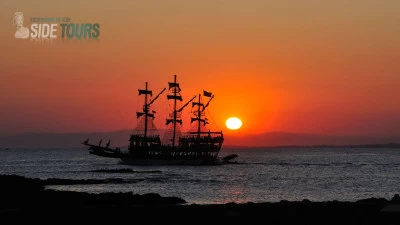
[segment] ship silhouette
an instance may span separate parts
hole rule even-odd
[[[130,135],[129,144],[127,151],[123,151],[119,148],[110,148],[111,139],[103,148],[101,139],[98,145],[90,144],[88,139],[81,144],[89,146],[89,153],[103,157],[120,158],[123,164],[138,165],[208,165],[229,163],[238,156],[236,155],[230,155],[223,158],[217,157],[224,141],[223,132],[207,130],[208,120],[205,115],[205,111],[210,104],[214,96],[211,92],[203,91],[203,93],[194,96],[184,104],[178,108],[178,103],[183,102],[180,85],[177,81],[177,76],[174,74],[174,82],[168,82],[167,101],[173,101],[173,108],[166,120],[167,132],[164,136],[169,137],[162,139],[159,134],[154,134],[155,127],[153,123],[155,119],[155,111],[150,109],[152,105],[167,89],[166,87],[152,99],[153,91],[148,89],[148,82],[145,83],[145,89],[138,89],[139,96],[143,95],[144,101],[142,111],[136,112],[138,123],[134,133]],[[196,130],[192,130],[182,134],[181,126],[184,121],[182,121],[182,111],[191,104],[192,110],[190,123],[195,125]],[[205,104],[202,101],[202,96],[208,100]]]

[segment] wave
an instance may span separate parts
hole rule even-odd
[[[349,162],[341,163],[299,163],[279,162],[242,162],[244,163],[239,163],[237,164],[248,165],[256,165],[275,166],[294,166],[292,167],[305,166],[305,167],[312,166],[324,167],[335,166],[345,166],[352,167],[371,166],[400,166],[400,163],[393,164],[385,163],[353,163]]]
[[[117,184],[136,183],[144,181],[145,180],[141,178],[137,179],[123,179],[119,178],[99,179],[82,179],[80,180],[68,179],[48,178],[50,179],[42,180],[42,184],[45,186],[52,185],[78,185],[105,184]]]
[[[92,172],[107,173],[161,173],[163,172],[159,170],[155,170],[143,171],[133,170],[129,168],[124,168],[122,169],[106,169],[92,170],[88,172]]]

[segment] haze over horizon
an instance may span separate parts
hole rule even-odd
[[[291,0],[279,1],[241,0],[223,1],[129,1],[125,0],[107,1],[2,1],[0,9],[0,95],[0,135],[48,132],[52,133],[101,132],[132,129],[137,125],[135,113],[141,108],[136,89],[143,89],[145,82],[149,82],[149,87],[156,94],[173,80],[173,75],[177,74],[185,101],[206,89],[216,95],[209,107],[210,119],[215,125],[212,129],[223,130],[225,134],[246,136],[280,131],[292,133],[344,136],[400,137],[400,105],[398,101],[400,94],[400,30],[397,25],[400,20],[400,1],[390,0],[384,2],[376,0],[353,1],[335,0],[321,1],[313,0],[299,1]],[[13,14],[20,11],[24,13],[24,25],[30,27],[30,17],[70,17],[74,23],[100,23],[101,35],[97,41],[73,40],[68,42],[58,38],[50,44],[14,39]],[[166,97],[162,96],[154,105],[153,109],[157,111],[155,123],[160,129],[164,126],[168,108]],[[225,120],[233,115],[243,120],[243,127],[233,133],[224,126]],[[183,117],[189,118],[187,110]]]
[[[400,143],[400,136],[382,137],[360,136],[336,136],[330,135],[308,134],[281,132],[271,132],[253,135],[232,133],[224,133],[225,140],[222,148],[237,147],[254,147],[293,146],[318,146],[322,145],[331,146],[369,145],[376,145]],[[116,147],[127,148],[129,137],[133,133],[131,129],[129,130],[121,130],[109,132],[91,132],[69,133],[28,133],[0,136],[0,148],[41,148],[39,147],[54,148],[83,147],[81,143],[86,139],[90,139],[90,144],[96,144],[102,139],[104,143],[111,139],[111,146]],[[165,131],[160,130],[157,134],[162,138]]]

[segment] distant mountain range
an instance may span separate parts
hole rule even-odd
[[[272,132],[263,134],[247,135],[240,135],[224,134],[225,139],[224,146],[242,146],[247,147],[276,146],[367,146],[381,146],[390,143],[400,143],[400,137],[378,137],[356,136],[336,136],[330,135],[308,134],[281,132]],[[111,146],[126,147],[128,144],[130,135],[133,130],[119,130],[121,131],[107,132],[70,133],[27,133],[9,136],[0,136],[0,148],[63,148],[80,147],[83,141],[89,138],[91,143],[97,144],[101,138],[104,146],[111,138]],[[400,146],[391,144],[385,146]]]
[[[400,137],[380,137],[358,136],[341,136],[331,135],[309,134],[294,133],[284,132],[270,132],[268,133],[256,134],[252,135],[238,136],[228,136],[224,144],[230,146],[275,146],[346,146],[369,145],[379,145],[391,143],[400,143]]]

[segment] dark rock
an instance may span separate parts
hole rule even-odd
[[[382,211],[386,205],[395,205],[385,199],[372,198],[351,202],[330,201],[324,202],[312,202],[306,199],[299,202],[282,201],[275,203],[251,203],[239,204],[235,203],[202,205],[194,204],[186,205],[184,200],[176,197],[163,197],[158,194],[153,193],[141,195],[130,193],[108,193],[94,194],[66,191],[43,190],[45,185],[57,180],[44,181],[16,176],[0,176],[0,214],[5,222],[7,215],[16,223],[25,218],[29,218],[30,223],[36,222],[41,224],[61,222],[76,222],[76,218],[80,218],[79,222],[88,221],[91,225],[95,222],[125,222],[134,223],[144,220],[149,224],[188,224],[190,217],[190,223],[201,224],[206,224],[219,221],[225,224],[298,224],[302,225],[337,224],[378,224],[383,225],[398,224],[398,209],[392,207]],[[400,198],[396,194],[392,201],[397,202]],[[70,180],[61,182],[74,182]]]
[[[395,194],[393,198],[391,199],[391,203],[395,203],[400,204],[400,195],[399,194]]]
[[[132,173],[133,171],[134,170],[128,168],[126,169],[105,169],[95,170],[91,172],[96,172],[111,173]]]

